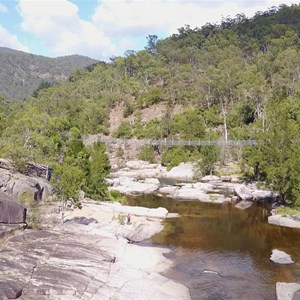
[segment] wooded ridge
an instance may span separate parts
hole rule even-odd
[[[96,60],[84,56],[76,55],[54,58],[45,57],[3,47],[0,47],[0,95],[4,96],[7,100],[23,99],[30,96],[39,88],[48,87],[62,80],[66,80],[76,68],[83,69],[97,62]]]
[[[225,18],[218,24],[207,24],[201,28],[181,27],[176,34],[160,41],[155,35],[148,35],[148,44],[143,51],[126,51],[123,57],[112,57],[110,63],[100,62],[85,70],[78,70],[68,79],[51,87],[40,89],[25,101],[6,103],[2,100],[0,127],[1,136],[0,153],[3,157],[10,157],[20,166],[29,161],[51,165],[66,163],[73,168],[72,174],[85,177],[94,168],[87,163],[93,150],[88,150],[70,137],[80,138],[84,134],[99,134],[122,138],[190,140],[224,140],[256,140],[256,146],[233,148],[228,153],[217,147],[174,147],[165,150],[160,159],[171,167],[182,161],[198,161],[200,169],[205,173],[213,172],[215,162],[238,161],[249,179],[261,180],[279,192],[285,201],[300,207],[300,145],[295,141],[299,139],[300,119],[300,5],[282,5],[257,14],[251,19],[241,14],[233,18]],[[122,108],[122,121],[116,130],[110,130],[111,115],[117,106]],[[165,108],[157,117],[142,118],[144,111],[163,103]],[[156,160],[152,147],[141,149],[143,159]],[[89,181],[90,186],[98,186],[93,178]],[[173,108],[179,105],[183,108],[179,112]],[[104,150],[98,150],[97,155],[102,155]]]

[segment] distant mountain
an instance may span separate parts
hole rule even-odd
[[[23,99],[33,94],[33,92],[41,86],[53,85],[55,83],[69,77],[74,69],[82,69],[98,62],[98,61],[85,56],[73,55],[55,58],[51,58],[27,53],[3,47],[0,47],[0,95],[4,96],[7,100]]]

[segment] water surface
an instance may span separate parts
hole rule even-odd
[[[218,204],[212,203],[204,203],[192,201],[178,201],[171,199],[154,196],[143,196],[139,197],[127,197],[128,204],[149,207],[165,207],[170,212],[180,213],[180,218],[166,219],[164,231],[152,238],[152,245],[166,246],[172,249],[168,257],[174,261],[174,267],[165,274],[167,276],[185,284],[190,288],[192,299],[210,299],[214,300],[229,299],[262,299],[271,300],[276,299],[275,292],[275,282],[300,282],[300,230],[282,227],[274,226],[267,223],[268,211],[265,207],[254,204],[253,206],[245,210],[239,210],[231,203]],[[291,265],[279,265],[269,260],[273,249],[279,249],[291,255],[295,263]]]

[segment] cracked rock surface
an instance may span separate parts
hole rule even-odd
[[[26,230],[7,239],[0,249],[0,299],[37,299],[41,300],[48,299],[63,300],[82,299],[152,299],[170,299],[179,300],[190,299],[190,294],[187,287],[163,276],[162,273],[170,267],[171,263],[164,255],[170,251],[164,248],[146,247],[128,243],[124,233],[127,229],[132,230],[133,225],[124,225],[121,233],[112,232],[111,228],[121,227],[116,220],[108,219],[106,211],[106,219],[99,216],[98,223],[93,222],[89,225],[72,222],[60,225],[48,230]],[[133,222],[139,223],[133,215]],[[96,223],[100,228],[94,228]],[[135,224],[139,227],[144,225]]]

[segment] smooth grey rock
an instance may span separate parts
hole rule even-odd
[[[130,206],[122,205],[119,203],[102,202],[88,201],[83,201],[82,204],[86,207],[96,212],[99,211],[118,213],[122,213],[127,215],[129,213],[132,215],[147,217],[161,218],[165,218],[168,214],[168,210],[164,208],[161,207],[157,208],[150,208],[134,206]]]
[[[173,194],[173,198],[177,199],[186,200],[196,200],[205,202],[209,202],[211,201],[209,195],[194,188],[186,186],[184,186],[178,190],[174,196]]]
[[[172,197],[176,192],[179,188],[175,186],[167,186],[159,188],[158,192],[164,194],[169,194],[170,197]]]
[[[253,202],[251,201],[247,201],[243,200],[241,201],[237,204],[235,206],[236,208],[241,209],[243,210],[248,208],[252,206],[253,204]]]
[[[121,299],[160,299],[189,300],[190,296],[188,288],[169,279],[159,274],[167,270],[173,263],[164,255],[170,253],[168,249],[160,248],[142,247],[128,243],[127,239],[139,238],[139,234],[146,235],[144,229],[135,236],[130,234],[130,230],[135,224],[119,226],[117,220],[103,221],[103,215],[98,215],[99,224],[91,221],[86,225],[73,222],[57,225],[55,230],[26,231],[22,234],[9,238],[0,250],[0,282],[6,286],[12,283],[14,287],[23,289],[21,299],[27,300],[90,299],[98,300]],[[145,228],[154,226],[144,220],[142,224]],[[90,209],[97,204],[90,203]],[[84,212],[89,214],[90,210]]]
[[[274,225],[287,227],[296,228],[300,228],[300,220],[292,217],[293,216],[291,216],[273,215],[268,217],[268,223]]]
[[[220,180],[223,182],[231,182],[232,178],[231,176],[220,176]]]
[[[220,177],[213,175],[208,175],[206,176],[205,176],[201,178],[201,182],[207,183],[205,182],[211,182],[220,181]]]
[[[206,193],[208,192],[212,192],[214,189],[214,188],[213,184],[209,183],[199,182],[193,184],[193,187],[198,190]]]
[[[135,178],[126,178],[122,177],[120,180],[119,184],[109,188],[111,190],[116,190],[124,194],[147,194],[152,193],[158,190],[159,186],[159,182],[158,180],[153,183],[142,182],[138,181],[137,182]]]
[[[166,173],[165,177],[171,179],[175,179],[188,181],[193,180],[194,176],[194,169],[195,167],[193,163],[189,162],[185,163],[181,163],[177,166],[172,168],[171,170]]]
[[[6,282],[0,282],[0,299],[15,299],[19,298],[22,294],[23,289],[23,285],[19,285],[21,284],[18,282],[8,281]]]
[[[231,199],[232,202],[237,202],[239,199],[239,197],[237,196],[232,196]]]
[[[0,191],[8,193],[13,195],[16,197],[21,197],[25,193],[31,195],[32,199],[38,200],[45,199],[48,197],[53,195],[53,189],[50,183],[46,180],[42,178],[25,176],[25,175],[8,170],[0,168]]]
[[[130,169],[154,169],[158,167],[160,165],[156,164],[150,164],[149,162],[141,160],[138,160],[134,161],[127,161],[126,163],[126,167]]]
[[[160,184],[159,180],[156,178],[147,178],[143,181],[145,182],[143,183],[152,184],[159,186]]]
[[[276,285],[276,294],[277,300],[294,300],[294,298],[293,297],[296,291],[300,290],[300,284],[296,283],[291,283],[277,282]]]
[[[294,295],[292,299],[295,300],[300,300],[300,289],[298,290],[294,293]]]
[[[12,224],[25,223],[26,221],[26,215],[27,209],[13,197],[2,192],[0,192],[0,223]]]
[[[255,190],[252,192],[253,198],[256,201],[258,201],[266,199],[272,199],[277,197],[279,195],[271,191],[259,190]]]
[[[235,188],[235,192],[236,194],[240,199],[248,201],[253,199],[252,191],[247,186],[243,185],[237,185]]]
[[[271,254],[270,260],[271,260],[276,263],[281,264],[291,264],[295,262],[291,259],[291,256],[284,252],[276,249],[273,249],[272,252],[272,256]]]

